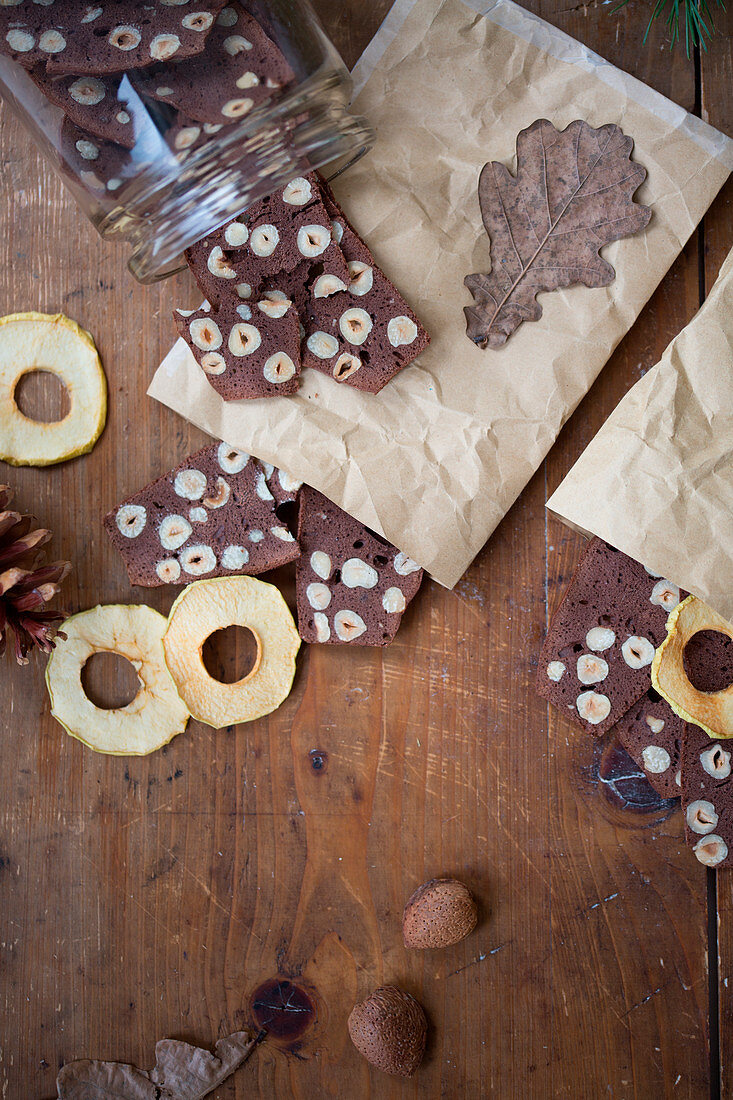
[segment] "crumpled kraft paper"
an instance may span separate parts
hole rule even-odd
[[[626,395],[548,502],[548,510],[585,534],[597,534],[656,573],[660,573],[706,601],[722,615],[733,622],[733,254],[731,250],[708,297],[693,319],[668,346],[661,360]]]
[[[382,265],[424,322],[432,337],[431,347],[377,396],[359,392],[309,370],[296,397],[225,403],[210,388],[183,341],[179,341],[156,372],[149,393],[207,431],[307,481],[419,562],[442,585],[453,587],[539,465],[561,429],[682,248],[733,166],[733,142],[511,1],[399,0],[355,69],[355,110],[366,115],[377,130],[377,147],[335,183],[337,196]],[[488,160],[502,160],[513,168],[516,134],[541,116],[562,128],[580,116],[594,126],[616,121],[635,141],[634,157],[646,167],[649,176],[636,197],[654,210],[648,230],[603,250],[618,276],[607,289],[577,287],[540,296],[545,314],[538,323],[525,323],[500,350],[479,350],[466,337],[463,307],[472,301],[462,282],[466,274],[489,269],[489,242],[482,228],[477,191],[479,171]]]

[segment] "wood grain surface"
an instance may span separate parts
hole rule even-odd
[[[103,1057],[152,1065],[155,1039],[170,1035],[206,1044],[252,1021],[254,991],[272,978],[291,985],[263,998],[275,1023],[294,1019],[281,1006],[314,1006],[300,1037],[268,1038],[244,1069],[213,1095],[218,1098],[494,1097],[506,1100],[732,1097],[733,878],[704,870],[686,849],[677,805],[658,801],[611,740],[595,745],[534,696],[531,685],[545,625],[581,552],[581,539],[545,517],[544,501],[618,401],[695,312],[733,241],[732,191],[729,185],[565,429],[547,461],[453,593],[429,583],[409,610],[395,644],[383,651],[303,647],[293,693],[276,714],[248,726],[217,732],[197,724],[151,758],[123,760],[96,755],[65,735],[49,714],[41,660],[22,670],[7,662],[1,670],[3,757],[0,782],[0,1099],[50,1098],[59,1065],[77,1057]],[[205,442],[204,435],[144,396],[150,375],[174,337],[169,310],[196,297],[187,274],[144,289],[127,274],[124,250],[102,244],[6,109],[0,110],[0,312],[63,310],[93,332],[111,383],[109,425],[92,455],[49,470],[0,468],[0,479],[15,486],[19,504],[55,531],[52,553],[75,563],[65,591],[70,611],[100,603],[141,601],[99,525],[102,512]],[[649,6],[634,0],[616,16],[606,3],[532,2],[527,6],[714,125],[733,133],[731,15],[718,15],[721,35],[689,62],[657,26],[642,45]],[[372,1071],[347,1040],[346,1017],[355,1000],[388,981],[417,995],[431,1020],[428,1054],[417,1079],[404,1083]],[[469,939],[442,952],[407,953],[401,944],[401,907],[416,885],[432,875],[457,875],[481,901],[481,925]],[[389,8],[389,0],[320,0],[315,5],[348,63],[354,62]],[[90,676],[90,691],[108,703],[125,698],[122,676],[109,663]],[[243,647],[220,644],[214,654],[223,672],[244,660]],[[43,388],[35,408],[58,412],[58,396]],[[144,600],[167,612],[172,594],[158,589]],[[292,600],[292,574],[275,577]]]
[[[712,1029],[715,1034],[715,1009],[718,1009],[718,1035],[721,1094],[725,1098],[733,1095],[733,967],[733,881],[728,874],[708,871],[709,923],[710,936]],[[702,117],[727,133],[733,133],[733,17],[728,16],[728,33],[713,41],[702,64],[700,101]],[[699,242],[700,252],[701,294],[711,288],[722,263],[733,244],[733,182],[730,178],[704,223]]]

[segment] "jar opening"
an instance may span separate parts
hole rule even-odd
[[[302,94],[276,105],[239,133],[216,137],[191,156],[171,179],[156,180],[153,186],[122,195],[125,202],[98,221],[98,229],[104,238],[126,239],[134,250],[127,266],[141,283],[155,282],[180,269],[183,251],[298,175],[333,165],[335,175],[372,147],[374,134],[364,119],[350,114],[340,97],[333,94],[333,82],[327,81],[305,98]]]

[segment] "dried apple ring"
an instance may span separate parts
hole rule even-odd
[[[30,312],[10,315],[0,318],[0,459],[12,465],[47,466],[67,460],[91,451],[106,423],[107,395],[106,379],[95,344],[90,334],[62,314],[52,315]],[[68,393],[70,410],[61,420],[52,422],[35,421],[22,413],[15,400],[16,387],[23,376],[34,371],[50,372],[60,379]]]
[[[162,642],[167,623],[165,617],[145,605],[101,605],[69,617],[61,627],[66,639],[58,637],[46,668],[46,681],[51,701],[51,713],[69,734],[98,752],[121,756],[146,755],[160,748],[185,729],[190,714],[179,696],[166,666]],[[140,688],[135,698],[125,707],[107,710],[96,707],[84,692],[81,680],[81,673],[88,659],[98,652],[111,652],[126,658],[137,671]]]
[[[652,682],[656,691],[665,698],[675,712],[684,720],[698,725],[714,738],[733,738],[733,684],[718,692],[701,692],[693,686],[684,670],[683,659],[685,647],[694,635],[704,630],[716,631],[733,639],[733,625],[698,598],[690,595],[672,611],[667,622],[667,637],[657,650],[652,665]]]
[[[273,711],[288,697],[295,674],[295,659],[300,646],[300,639],[291,614],[280,592],[276,587],[248,576],[236,576],[197,581],[188,586],[172,605],[163,642],[167,664],[179,693],[195,719],[216,728],[256,719]],[[257,650],[254,666],[246,676],[233,684],[222,683],[211,677],[203,662],[202,649],[209,635],[233,625],[248,628],[256,638]]]

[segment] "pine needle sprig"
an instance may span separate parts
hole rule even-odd
[[[681,24],[684,28],[686,54],[689,59],[692,47],[698,46],[707,51],[706,38],[710,41],[715,31],[713,13],[707,0],[655,0],[651,15],[643,37],[645,45],[653,24],[660,19],[664,21],[670,33],[670,45],[672,49],[681,39]],[[629,0],[622,0],[613,10],[613,14],[625,7]],[[725,0],[714,0],[714,5],[725,11]]]

